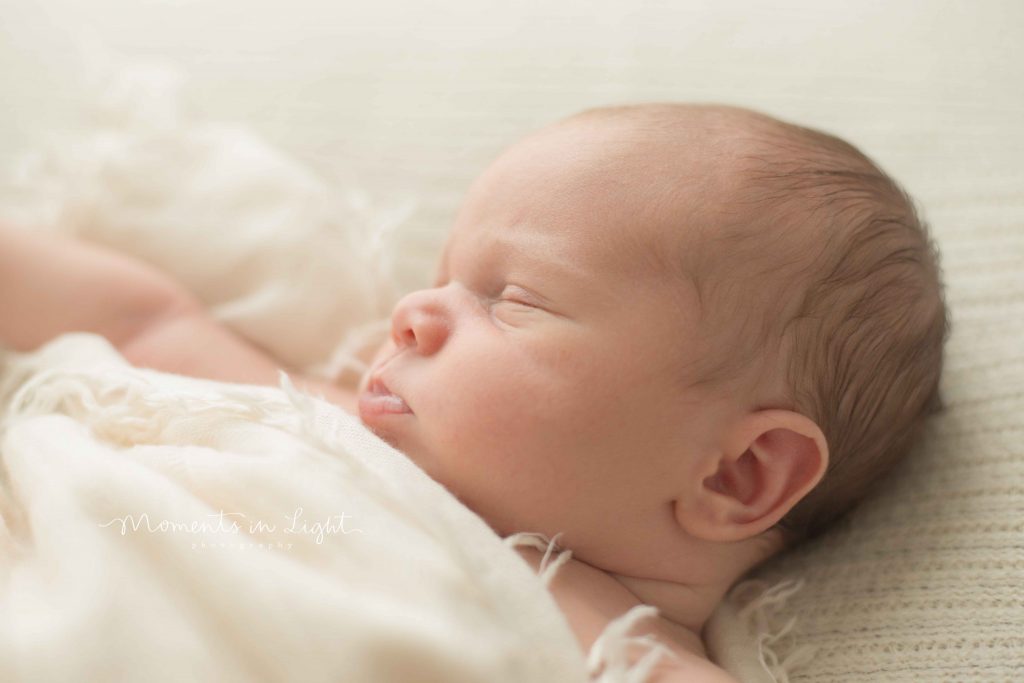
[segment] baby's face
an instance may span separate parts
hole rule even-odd
[[[681,370],[702,352],[696,294],[657,261],[658,251],[671,264],[670,250],[681,248],[665,218],[645,207],[657,204],[648,181],[624,164],[607,164],[607,143],[598,130],[572,128],[527,139],[507,152],[477,180],[460,212],[444,250],[435,287],[407,294],[394,308],[391,339],[380,349],[361,385],[360,415],[366,426],[407,455],[484,518],[500,535],[517,531],[564,532],[563,541],[580,553],[617,539],[625,542],[653,517],[665,518],[679,482],[665,482],[668,460],[713,447],[707,440],[724,411],[711,397],[681,389]],[[378,379],[401,400],[381,395]]]

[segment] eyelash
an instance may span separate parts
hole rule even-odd
[[[512,285],[506,285],[503,289],[498,301],[510,303],[533,309],[539,307],[528,294],[520,293],[515,291],[510,295],[505,296],[505,292],[510,288],[514,290],[521,290],[522,288]]]
[[[536,307],[522,301],[517,301],[510,299],[499,299],[493,304],[496,305],[502,303],[517,306],[521,309],[531,310]]]
[[[496,303],[510,303],[532,308],[535,306],[527,301],[522,300],[522,298],[517,298],[506,296],[500,296],[496,301]]]

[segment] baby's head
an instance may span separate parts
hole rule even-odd
[[[474,183],[456,219],[433,287],[404,296],[394,309],[392,333],[362,382],[361,415],[364,422],[477,512],[500,534],[529,530],[554,535],[579,558],[611,572],[671,581],[677,567],[701,555],[729,555],[747,569],[786,545],[819,533],[849,508],[910,448],[926,416],[939,408],[938,387],[947,322],[936,252],[906,195],[863,154],[834,137],[732,107],[655,104],[590,110],[538,131],[505,151]]]

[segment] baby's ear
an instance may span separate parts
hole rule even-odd
[[[769,409],[747,414],[736,423],[724,437],[722,452],[705,459],[698,478],[676,502],[676,518],[681,527],[692,536],[710,541],[727,542],[743,540],[768,530],[819,483],[827,468],[828,454],[826,439],[817,424],[805,416],[788,410]]]

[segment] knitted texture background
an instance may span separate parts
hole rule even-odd
[[[1024,177],[1019,171],[972,186],[965,170],[952,168],[941,182],[950,199],[944,211],[933,211],[935,232],[943,255],[953,325],[943,386],[947,411],[932,420],[923,444],[850,517],[825,536],[763,568],[757,577],[772,580],[800,576],[807,584],[789,599],[785,612],[798,617],[789,642],[817,648],[815,657],[790,673],[790,681],[868,682],[873,681],[1024,681],[1024,347]]]

